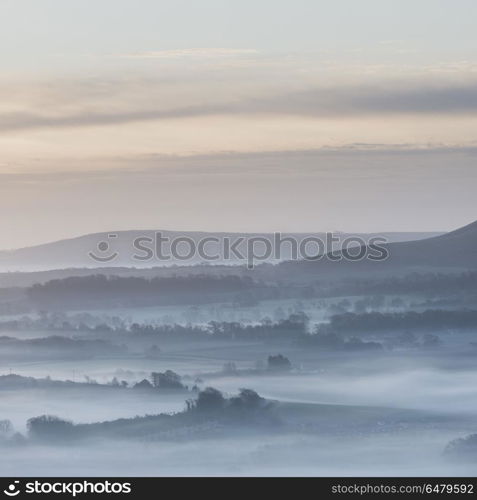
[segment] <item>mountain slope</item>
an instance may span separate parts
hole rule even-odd
[[[237,260],[232,253],[230,260],[224,257],[224,242],[227,238],[231,242],[241,239],[264,238],[273,243],[274,235],[270,233],[221,233],[136,230],[92,234],[41,245],[10,251],[0,251],[0,272],[12,272],[16,271],[27,272],[74,268],[126,267],[149,268],[155,266],[186,265],[195,265],[205,262],[197,253],[188,259],[166,258],[171,255],[171,241],[186,237],[197,246],[199,241],[205,238],[215,238],[217,242],[208,242],[205,250],[210,255],[218,255],[217,259],[209,260],[209,264],[246,264],[245,260]],[[366,240],[374,236],[383,236],[389,241],[402,241],[423,239],[440,233],[389,232],[376,234],[340,234],[341,240],[350,236],[358,236]],[[293,237],[299,242],[310,236],[318,237],[324,241],[326,237],[325,233],[282,233],[281,238]],[[165,258],[157,258],[155,241],[158,233],[170,241],[163,244],[162,249]],[[269,259],[269,261],[291,260],[290,246],[285,243],[281,248],[280,259]],[[154,254],[152,258],[142,259],[148,255],[145,250],[137,250],[133,244],[140,237],[142,247],[151,250]],[[188,243],[184,242],[176,246],[177,254],[186,255],[190,248]],[[246,254],[246,242],[244,241],[236,247],[242,254]],[[137,254],[141,259],[133,258]],[[92,258],[92,253],[98,258]]]
[[[378,261],[374,261],[367,258],[357,261],[350,261],[343,258],[338,261],[332,261],[328,256],[316,261],[300,262],[288,262],[280,265],[277,274],[281,279],[293,279],[299,276],[308,275],[316,279],[321,275],[332,275],[341,276],[353,273],[370,275],[374,273],[388,273],[392,274],[416,271],[446,272],[477,269],[477,221],[449,233],[415,241],[393,242],[382,246],[388,251],[388,258]]]

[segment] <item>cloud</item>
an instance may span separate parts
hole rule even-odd
[[[123,54],[119,57],[127,59],[166,59],[189,58],[205,58],[224,57],[259,54],[256,49],[244,49],[222,48],[190,48],[188,49],[179,49],[169,50],[151,51]]]
[[[58,116],[52,116],[29,113],[7,113],[0,115],[0,131],[10,131],[30,129],[49,128],[80,127],[89,126],[110,125],[141,121],[151,121],[172,118],[183,118],[210,114],[210,107],[195,107],[174,109],[169,111],[154,110],[150,111],[130,111],[110,113],[101,113],[89,112]]]
[[[427,86],[410,88],[403,88],[387,86],[365,86],[318,89],[290,94],[268,99],[252,100],[239,106],[243,111],[250,112],[278,113],[316,117],[328,116],[365,115],[404,113],[474,113],[477,109],[477,85],[468,85],[464,86],[434,87]]]
[[[30,112],[13,112],[0,114],[0,132],[30,129],[97,126],[171,119],[218,115],[287,115],[313,118],[400,114],[472,114],[477,112],[477,84],[466,85],[401,87],[385,86],[366,86],[321,88],[266,97],[246,98],[223,103],[214,102],[210,96],[209,101],[202,104],[159,109],[129,109],[110,112],[104,111],[90,111],[48,115]]]
[[[356,163],[364,161],[369,169],[376,169],[375,176],[388,175],[388,168],[383,165],[383,159],[391,162],[398,159],[406,159],[398,166],[401,172],[406,169],[415,170],[415,164],[407,159],[422,158],[435,173],[439,170],[438,162],[445,170],[458,158],[466,165],[473,165],[477,156],[477,142],[472,145],[456,145],[450,146],[413,143],[389,144],[351,143],[342,146],[295,150],[278,150],[239,152],[221,152],[198,154],[183,156],[171,154],[141,154],[117,156],[107,158],[90,156],[87,160],[87,168],[78,168],[64,169],[64,164],[68,159],[48,159],[43,162],[38,161],[36,167],[24,170],[12,165],[11,169],[0,170],[0,184],[3,188],[9,184],[30,184],[60,182],[94,182],[100,179],[112,180],[122,175],[141,176],[158,176],[163,179],[168,175],[175,176],[233,175],[256,174],[273,172],[277,173],[298,175],[308,172],[317,172],[332,171],[334,176],[341,176],[341,173],[328,163],[337,159],[346,161],[343,166],[346,171],[344,176],[361,175],[354,168],[354,163],[348,163],[351,158]],[[424,163],[420,163],[420,168],[424,168]]]

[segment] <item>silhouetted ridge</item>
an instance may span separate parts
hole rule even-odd
[[[465,235],[470,235],[474,234],[477,239],[477,220],[467,225],[442,235],[435,237],[439,239]]]

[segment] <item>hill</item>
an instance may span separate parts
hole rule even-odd
[[[186,241],[193,242],[197,250],[199,241],[208,239],[203,252],[218,258],[204,261],[214,265],[227,264],[243,264],[247,262],[237,259],[231,251],[230,258],[226,258],[226,240],[230,241],[229,246],[236,242],[240,243],[235,248],[241,253],[246,255],[246,241],[252,238],[259,238],[274,242],[274,233],[232,233],[147,230],[133,230],[91,234],[41,245],[13,250],[0,250],[0,272],[32,272],[65,269],[116,267],[150,268],[155,266],[194,265],[205,263],[198,251],[188,259],[180,258],[190,251],[191,245]],[[435,236],[441,233],[388,232],[367,234],[353,233],[339,233],[340,240],[350,237],[359,237],[367,241],[371,238],[378,236],[392,242],[414,240]],[[326,240],[326,233],[281,233],[282,238],[294,238],[298,243],[311,236]],[[272,256],[267,261],[272,262],[285,261],[292,258],[289,244],[283,244],[279,258]],[[167,240],[161,246],[163,258],[157,252],[156,237],[157,233]],[[172,255],[170,241],[184,240],[175,246],[176,256]],[[339,249],[339,243],[337,243],[335,249]]]
[[[370,277],[376,274],[398,275],[413,272],[460,272],[477,268],[477,221],[447,233],[420,240],[393,242],[381,245],[387,251],[387,258],[380,260],[372,260],[366,257],[359,260],[352,260],[346,259],[342,251],[335,252],[332,259],[330,254],[318,260],[294,262],[284,262],[272,271],[277,279],[296,281],[301,281],[309,279],[314,280],[321,276],[328,277],[340,277],[365,274]],[[361,247],[362,253],[366,255],[366,247]],[[359,254],[357,249],[351,253]]]

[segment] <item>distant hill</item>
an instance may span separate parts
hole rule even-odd
[[[473,268],[477,267],[477,221],[448,233],[419,241],[414,241],[395,243],[387,245],[390,255],[387,264],[394,266],[428,266],[440,268],[452,267],[463,268]]]
[[[424,239],[402,242],[395,242],[382,245],[387,251],[389,255],[387,259],[379,261],[373,261],[365,258],[359,261],[349,261],[345,259],[335,261],[325,258],[316,261],[288,262],[281,264],[274,272],[277,279],[302,280],[305,275],[315,280],[318,276],[341,276],[353,274],[366,274],[370,276],[376,273],[400,274],[414,271],[421,272],[429,271],[434,272],[442,272],[472,270],[477,268],[477,221],[454,231]]]
[[[225,233],[187,232],[152,230],[134,230],[91,234],[41,245],[9,251],[0,251],[0,272],[30,272],[68,269],[116,267],[137,268],[143,269],[158,266],[186,265],[190,266],[204,263],[204,259],[197,253],[189,259],[174,258],[164,259],[155,255],[155,246],[156,234],[160,233],[163,238],[168,238],[170,243],[166,242],[162,246],[164,257],[171,256],[170,241],[180,238],[193,241],[196,246],[200,240],[214,238],[214,241],[209,240],[203,248],[210,255],[217,255],[218,258],[207,262],[214,265],[225,264],[230,265],[247,263],[236,258],[232,252],[228,260],[224,254],[224,242],[227,238],[231,244],[241,239],[260,238],[273,242],[275,236],[270,233]],[[373,237],[382,237],[391,242],[418,240],[438,235],[443,233],[388,232],[367,234],[353,233],[338,233],[341,241],[349,237],[359,237],[366,241]],[[281,233],[282,238],[295,238],[298,243],[311,236],[325,240],[326,233]],[[289,244],[282,244],[279,258],[272,257],[266,261],[275,262],[292,259]],[[190,244],[183,241],[176,246],[177,253],[184,255],[190,251]],[[242,240],[236,247],[239,252],[246,254],[246,243]],[[143,250],[138,250],[133,244],[138,240]],[[152,258],[145,259],[151,255],[147,250],[153,250]],[[339,249],[340,242],[333,249]]]

